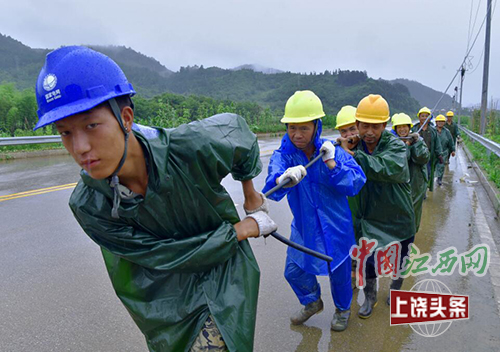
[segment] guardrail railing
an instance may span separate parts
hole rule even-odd
[[[460,130],[467,134],[471,139],[479,143],[485,147],[488,151],[493,153],[500,157],[500,144],[490,140],[476,133],[471,131],[463,126],[459,125]]]
[[[51,135],[49,136],[38,136],[16,137],[10,137],[0,138],[0,146],[12,146],[21,145],[34,144],[57,143],[61,143],[61,135]]]

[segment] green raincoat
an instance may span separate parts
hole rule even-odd
[[[452,121],[451,125],[450,123],[449,125],[447,121],[444,126],[444,127],[449,130],[453,138],[453,142],[455,145],[458,136],[460,135],[458,124]]]
[[[437,134],[441,144],[442,148],[442,154],[444,159],[447,160],[451,154],[451,153],[455,151],[455,144],[452,135],[448,129],[442,128],[440,133],[437,129]],[[444,164],[438,164],[436,168],[436,173],[438,177],[442,178],[444,174],[445,166]]]
[[[221,114],[169,130],[134,125],[133,132],[142,146],[146,157],[149,179],[145,197],[138,195],[128,200],[122,198],[118,220],[111,217],[113,194],[107,180],[95,180],[82,171],[81,178],[70,199],[70,206],[76,218],[89,237],[101,247],[106,267],[115,291],[146,338],[150,351],[188,351],[208,317],[212,315],[230,351],[252,351],[260,272],[248,241],[239,242],[233,225],[240,220],[233,202],[220,182],[230,172],[235,180],[250,180],[257,176],[262,168],[257,140],[242,118],[233,114]]]
[[[407,147],[408,163],[409,165],[411,189],[413,204],[415,215],[415,222],[416,232],[418,232],[420,224],[424,197],[426,192],[428,181],[427,167],[426,166],[430,158],[430,153],[422,138],[413,144]]]
[[[428,124],[428,128],[431,132],[431,139],[430,144],[431,145],[427,144],[430,154],[430,169],[428,185],[429,191],[433,192],[434,182],[434,175],[436,166],[439,162],[439,156],[442,156],[442,148],[438,138],[436,129]],[[412,129],[412,133],[417,131],[420,127],[420,123],[416,123]],[[423,132],[421,130],[420,135],[422,136]]]
[[[415,235],[415,219],[411,191],[407,151],[404,143],[388,131],[384,130],[377,146],[372,154],[368,153],[362,140],[353,150],[355,152],[354,157],[363,170],[367,178],[366,184],[350,204],[351,211],[355,211],[355,236],[358,243],[361,237],[378,240],[378,247],[382,247],[394,241],[402,241]]]

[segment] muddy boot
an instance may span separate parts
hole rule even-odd
[[[400,290],[402,286],[404,279],[405,278],[399,278],[395,280],[392,280],[390,287],[390,290]],[[391,306],[390,305],[390,292],[387,299],[387,305]]]
[[[290,320],[293,325],[300,325],[307,321],[309,318],[315,314],[320,313],[323,309],[323,303],[320,297],[318,300],[309,304],[308,304],[298,311],[291,316]]]
[[[442,186],[442,177],[438,177],[437,181],[439,186]]]
[[[361,318],[366,319],[370,317],[373,309],[377,304],[376,278],[366,280],[366,285],[364,288],[365,300],[363,304],[360,308],[357,315]]]
[[[333,318],[331,322],[331,330],[339,332],[343,331],[347,328],[348,322],[350,315],[350,309],[342,311],[338,309],[336,309]]]

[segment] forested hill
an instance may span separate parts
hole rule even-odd
[[[173,73],[154,59],[137,52],[132,49],[121,46],[88,46],[105,54],[118,63],[133,84],[138,93],[148,97],[166,92],[166,77]],[[15,83],[18,89],[34,89],[39,72],[44,63],[46,54],[53,49],[33,49],[10,37],[0,34],[0,83]]]
[[[389,82],[397,84],[395,83],[401,84],[407,87],[411,95],[418,101],[421,106],[426,106],[432,109],[436,104],[442,96],[442,92],[437,91],[418,82],[412,80],[404,79],[396,79]],[[446,94],[441,101],[437,109],[445,108],[444,109],[452,109],[452,98],[450,95]]]
[[[332,71],[327,71],[317,74],[300,74],[287,72],[274,74],[266,74],[246,69],[235,71],[222,69],[214,67],[208,68],[200,67],[186,67],[168,77],[167,86],[169,91],[181,94],[205,95],[218,99],[226,99],[238,101],[253,101],[270,107],[274,109],[283,109],[286,100],[297,90],[309,89],[315,92],[322,100],[327,114],[336,114],[344,104],[356,105],[360,99],[370,93],[383,95],[388,101],[393,112],[407,112],[415,115],[419,108],[418,102],[412,98],[407,88],[403,85],[393,84],[383,80],[375,80],[367,76],[366,72],[342,70]]]
[[[323,100],[326,114],[336,114],[342,106],[348,104],[355,105],[364,96],[371,93],[382,94],[388,101],[391,107],[391,113],[402,112],[413,114],[419,109],[420,105],[410,94],[409,90],[403,84],[392,84],[384,80],[375,80],[367,76],[366,72],[344,70],[326,71],[322,73],[300,74],[287,72],[272,74],[266,74],[249,69],[229,70],[214,67],[206,68],[202,66],[184,67],[177,72],[170,71],[156,60],[126,47],[107,47],[97,46],[93,49],[103,52],[119,64],[140,95],[147,98],[166,92],[201,95],[218,99],[255,102],[263,106],[281,110],[289,96],[297,90],[308,89],[313,90]],[[0,83],[14,82],[18,89],[33,89],[39,71],[43,64],[48,49],[33,49],[8,36],[0,35]]]
[[[0,83],[10,82],[14,82],[18,88],[23,89],[29,88],[33,89],[39,72],[43,64],[45,56],[50,50],[33,49],[10,37],[6,36],[0,34]]]

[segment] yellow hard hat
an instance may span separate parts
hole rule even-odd
[[[359,103],[357,107],[355,116],[357,121],[376,124],[377,123],[383,123],[389,121],[390,117],[390,113],[389,106],[386,100],[380,95],[376,95],[370,94],[362,99]]]
[[[447,117],[454,117],[454,112],[452,111],[448,111],[446,114]]]
[[[430,115],[432,114],[431,110],[429,108],[425,107],[424,107],[420,109],[417,115],[417,117],[421,115],[420,114],[424,113],[428,113]]]
[[[338,129],[344,126],[352,124],[356,122],[355,113],[356,115],[356,108],[350,105],[345,105],[347,106],[343,106],[337,115],[336,122],[336,127],[334,128]]]
[[[396,130],[395,127],[401,125],[410,125],[410,128],[414,127],[413,126],[410,116],[404,113],[397,113],[399,114],[394,114],[392,118],[392,127],[395,131]]]
[[[303,123],[319,119],[325,115],[321,101],[317,95],[311,91],[307,90],[303,91],[296,91],[288,100],[285,106],[285,112],[284,116],[281,120],[282,123]]]
[[[438,115],[435,119],[436,122],[441,121],[446,121],[446,119],[444,115],[440,114],[441,115]]]

